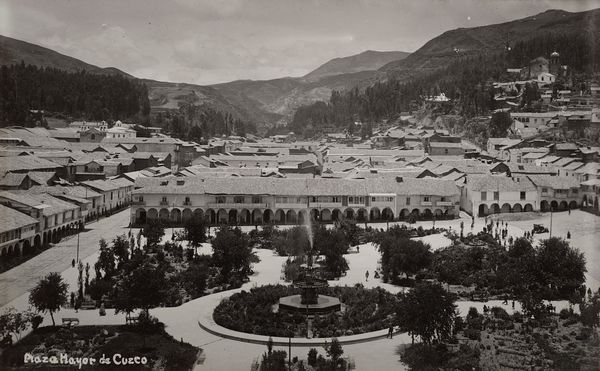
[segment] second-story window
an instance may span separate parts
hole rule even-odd
[[[487,193],[486,191],[482,191],[481,194],[481,199],[482,201],[486,201],[487,199]]]
[[[226,197],[224,196],[217,196],[216,199],[216,203],[221,204],[227,203],[226,202]]]
[[[235,203],[239,204],[244,203],[244,196],[235,196],[234,199],[234,203]]]
[[[424,196],[424,200],[425,202],[429,202],[430,201],[430,197],[428,196]]]
[[[522,191],[520,193],[520,200],[525,200],[526,198],[526,192]]]
[[[161,200],[161,204],[167,204],[168,202],[167,197],[165,196],[163,196]]]
[[[189,196],[186,196],[185,199],[184,204],[187,205],[191,204],[191,201]]]
[[[408,197],[406,199],[406,205],[410,205],[411,203],[411,199],[412,198]]]
[[[260,196],[253,196],[252,199],[252,203],[257,204],[262,203],[262,197]]]
[[[494,200],[499,200],[499,192],[495,191],[494,192]]]
[[[541,194],[547,194],[548,192],[548,188],[542,188],[541,192],[543,193]]]
[[[444,202],[446,201],[446,197],[441,197],[441,201]]]

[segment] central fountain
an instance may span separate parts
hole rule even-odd
[[[279,299],[279,309],[295,312],[303,312],[308,315],[329,313],[341,310],[341,303],[339,299],[334,297],[323,295],[318,293],[318,289],[328,287],[328,282],[324,279],[316,277],[313,262],[314,255],[312,230],[309,217],[306,224],[309,243],[309,252],[305,254],[306,264],[302,264],[300,272],[297,279],[292,282],[292,286],[300,289],[302,294],[283,297]]]

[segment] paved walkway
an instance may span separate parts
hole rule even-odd
[[[207,332],[198,326],[198,317],[207,311],[207,300],[216,304],[228,292],[206,296],[173,308],[158,308],[151,310],[151,314],[159,318],[166,326],[166,330],[176,339],[181,339],[203,349],[206,357],[204,363],[196,366],[196,370],[248,370],[253,360],[259,359],[266,350],[266,346],[227,339]],[[600,244],[600,218],[578,211],[573,211],[569,217],[566,212],[553,214],[554,235],[565,236],[568,229],[573,234],[572,243],[586,254],[588,271],[588,285],[593,287],[600,278]],[[357,370],[405,370],[396,352],[399,345],[411,342],[405,333],[391,339],[380,339],[364,343],[344,345],[344,352],[355,361]],[[381,287],[392,292],[399,292],[402,288],[385,283],[373,278],[373,272],[377,267],[380,255],[371,244],[362,245],[359,252],[346,255],[350,268],[347,275],[336,281],[329,281],[333,285],[353,285],[359,282],[367,287]],[[247,290],[254,286],[280,283],[281,268],[286,258],[277,256],[271,250],[257,250],[261,261],[254,266],[255,273],[242,288]],[[122,226],[127,225],[128,212],[126,211],[98,223],[108,223],[105,227],[89,226],[98,229],[94,237],[88,239],[91,245],[81,256],[89,255],[84,261],[93,264],[97,258],[97,242],[99,238],[113,239],[116,234],[128,232]],[[107,316],[100,317],[97,310],[75,312],[69,309],[63,309],[54,318],[78,316],[82,324],[121,324],[125,322],[124,315],[114,315],[112,310],[107,310]],[[530,220],[509,221],[509,235],[522,236],[524,230],[530,230],[534,222],[549,225],[549,214],[533,216]],[[480,302],[457,302],[461,314],[465,315],[471,306],[477,307],[481,313],[483,305],[504,307],[508,312],[512,312],[511,303],[504,305],[500,301]],[[64,279],[71,284],[71,291],[76,287],[77,271],[70,267],[71,257],[62,262]],[[449,240],[436,236],[423,237],[435,249],[446,246]],[[8,304],[19,309],[27,308],[27,290],[21,290],[22,295]],[[461,219],[446,221],[436,221],[436,227],[444,227],[459,231]],[[292,355],[305,360],[310,346],[292,346]],[[471,219],[464,214],[465,234],[471,232]],[[479,232],[483,226],[483,219],[477,219],[473,232]],[[204,244],[201,249],[201,253],[211,253],[210,245]],[[415,226],[431,227],[432,222],[420,222]],[[566,302],[554,303],[558,310],[567,306]],[[56,262],[49,271],[60,271],[60,264]],[[288,351],[288,346],[276,346],[273,348]],[[364,272],[370,270],[370,278],[366,282]],[[380,223],[377,228],[386,228],[386,223]],[[171,234],[168,230],[164,239],[170,239]],[[547,235],[536,235],[536,238],[547,238]],[[69,256],[71,250],[65,249],[65,256]],[[516,214],[509,214],[505,218],[514,218]],[[323,354],[323,347],[317,347],[318,351]],[[515,310],[519,310],[519,303],[515,303]],[[0,275],[0,284],[6,285]],[[50,323],[47,315],[44,324]],[[36,277],[45,275],[39,272]]]
[[[40,254],[0,275],[0,307],[26,293],[36,285],[40,278],[51,272],[62,272],[71,267],[72,259],[76,258],[77,240],[77,234],[66,238]],[[128,226],[129,218],[129,210],[125,210],[111,216],[85,226],[85,231],[80,233],[80,259],[84,259],[98,250],[98,241],[102,238],[109,240],[118,234],[127,233],[127,229],[122,226]]]

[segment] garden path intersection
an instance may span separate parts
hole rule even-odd
[[[202,364],[195,365],[197,370],[247,370],[252,361],[265,351],[265,345],[253,343],[246,340],[220,336],[199,326],[198,322],[207,322],[211,320],[212,309],[224,298],[238,291],[269,284],[284,284],[281,278],[281,268],[286,258],[277,256],[272,250],[256,250],[260,261],[254,265],[254,273],[242,288],[204,296],[177,307],[151,309],[151,313],[166,325],[166,331],[176,339],[181,339],[203,349],[205,358]],[[25,310],[28,306],[28,292],[39,278],[50,272],[60,271],[72,291],[77,289],[77,270],[70,266],[74,237],[65,241],[0,276],[0,306]],[[570,215],[565,212],[553,214],[553,236],[565,237],[568,231],[572,235],[571,244],[585,254],[587,265],[586,284],[594,291],[600,286],[600,247],[593,244],[600,239],[600,218],[575,209]],[[382,336],[365,342],[344,344],[344,351],[355,361],[356,369],[399,370],[404,369],[396,352],[399,345],[409,343],[412,339],[406,334],[397,334],[392,340],[384,338],[388,330],[381,330]],[[365,281],[365,271],[375,272],[381,255],[371,243],[360,246],[360,252],[354,251],[345,256],[350,267],[346,275],[335,281],[329,281],[330,285],[353,285],[360,283],[368,288],[380,287],[395,294],[403,289],[371,276]],[[86,231],[81,233],[80,242],[82,261],[93,266],[98,257],[98,239],[103,238],[110,240],[120,234],[127,233],[126,225],[129,215],[127,210],[88,226]],[[106,316],[99,316],[98,310],[81,310],[77,313],[71,309],[62,309],[55,317],[77,317],[82,325],[105,325],[126,323],[124,314],[114,315],[110,309]],[[516,238],[531,230],[534,224],[549,225],[549,214],[536,214],[526,220],[508,221],[508,235]],[[476,307],[481,312],[484,305],[502,307],[509,312],[520,309],[519,302],[512,308],[511,303],[503,304],[501,300],[485,302],[457,301],[458,309],[462,315],[466,314],[469,307]],[[436,221],[436,227],[459,231],[462,220],[465,234],[471,232],[471,219],[463,213],[461,219]],[[440,235],[422,237],[434,250],[448,245],[450,240]],[[311,345],[292,346],[292,356],[304,357]],[[481,231],[484,225],[484,218],[476,218],[473,232]],[[553,302],[558,311],[569,306],[567,302]],[[198,253],[211,253],[210,245],[204,243]],[[432,227],[431,222],[418,222],[415,226]],[[276,343],[274,349],[288,350],[287,345],[283,346]],[[548,233],[535,235],[535,239],[548,238]],[[384,224],[369,224],[376,228],[387,228]],[[50,320],[47,315],[43,324],[48,324]],[[170,240],[170,232],[163,239]]]

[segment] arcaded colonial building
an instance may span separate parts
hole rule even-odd
[[[198,177],[173,177],[153,180],[152,184],[147,183],[133,192],[132,211],[131,216],[133,224],[139,225],[151,220],[160,220],[167,224],[180,225],[193,218],[199,218],[213,224],[271,224],[304,223],[309,217],[317,221],[330,222],[345,218],[363,222],[402,219],[413,213],[422,219],[437,217],[458,217],[460,192],[453,181],[439,179],[385,178],[354,180],[350,179],[237,177],[205,179]]]

